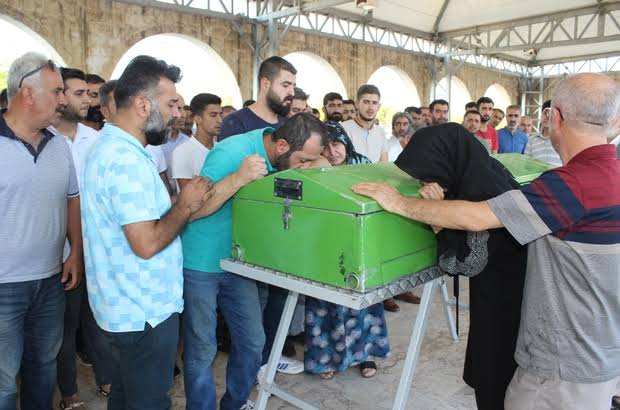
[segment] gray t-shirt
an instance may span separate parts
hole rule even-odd
[[[78,186],[75,169],[70,149],[62,137],[57,137],[47,130],[42,130],[43,136],[37,151],[29,144],[17,137],[7,125],[2,115],[0,115],[0,217],[0,242],[4,248],[0,255],[0,284],[44,279],[61,272],[62,254],[67,228],[67,198],[78,196]]]
[[[620,375],[620,161],[616,157],[615,146],[606,144],[589,148],[579,153],[565,166],[549,171],[521,190],[510,191],[488,201],[493,212],[514,237],[522,244],[528,244],[528,260],[520,327],[515,356],[517,363],[527,371],[548,378],[557,378],[574,383],[597,383],[607,381]]]

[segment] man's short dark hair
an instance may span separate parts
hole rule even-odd
[[[100,76],[96,74],[90,73],[88,74],[86,74],[86,76],[85,80],[87,84],[96,84],[105,83],[106,81]]]
[[[360,87],[359,88],[357,92],[356,97],[358,101],[360,100],[361,96],[366,94],[377,95],[380,99],[381,95],[379,89],[375,85],[369,84],[365,84]]]
[[[405,112],[411,115],[412,114],[422,115],[421,114],[421,109],[417,107],[413,106],[408,106],[410,107],[406,107],[404,111]]]
[[[309,98],[309,94],[305,93],[302,89],[298,87],[294,87],[294,94],[293,98],[298,100],[307,101]]]
[[[313,115],[320,115],[320,111],[316,108],[311,108]]]
[[[5,88],[0,91],[0,106],[3,107],[7,106],[8,104],[8,99],[7,88]]]
[[[342,95],[336,92],[330,92],[326,94],[323,99],[323,106],[326,107],[329,102],[332,101],[336,100],[340,100],[344,102]]]
[[[505,117],[505,114],[503,110],[499,108],[493,108],[493,111],[496,111],[502,114],[503,117]]]
[[[234,106],[230,105],[226,105],[221,107],[223,112],[231,111],[236,111],[236,108]]]
[[[327,143],[327,133],[321,121],[312,114],[303,112],[295,115],[289,119],[279,128],[272,134],[273,142],[283,138],[290,146],[290,153],[297,151],[302,150],[305,143],[314,132],[321,136],[321,143],[324,147]]]
[[[258,80],[265,78],[271,81],[279,74],[281,70],[287,71],[295,75],[297,74],[297,70],[295,68],[290,62],[283,58],[278,56],[272,56],[263,61],[260,66],[258,76]]]
[[[193,97],[190,103],[190,108],[193,115],[200,116],[204,111],[208,105],[221,105],[222,99],[218,96],[213,94],[207,93],[200,93]]]
[[[66,82],[66,81],[72,79],[76,79],[84,81],[86,80],[86,74],[81,70],[74,68],[61,67],[60,72],[63,82],[67,83]]]
[[[106,107],[109,105],[110,99],[111,94],[115,91],[117,80],[111,80],[104,83],[99,90],[99,93],[100,105]]]
[[[151,56],[141,55],[132,59],[118,80],[114,94],[117,109],[125,108],[130,105],[133,98],[141,94],[152,94],[159,83],[162,77],[176,83],[181,79],[181,72],[180,68],[169,64],[162,60],[158,60]]]
[[[244,108],[255,103],[256,101],[252,99],[248,99],[243,102],[242,107]]]
[[[346,99],[348,100],[343,100],[343,105],[346,104],[351,105],[355,105],[355,102],[351,99]]]
[[[479,109],[481,104],[487,104],[489,103],[494,105],[494,104],[493,100],[489,97],[483,96],[478,99],[476,103],[476,107]]]
[[[546,100],[543,104],[541,108],[543,110],[547,108],[550,108],[551,106],[551,99],[547,100]]]
[[[436,104],[437,105],[446,105],[449,107],[449,102],[443,99],[437,99],[433,101],[432,101],[429,106],[429,111],[431,111],[432,112]]]
[[[474,101],[469,101],[465,106],[465,110],[466,112],[472,110],[474,110],[477,106],[476,102]]]
[[[482,119],[480,112],[474,109],[466,111],[466,112],[464,116],[465,118],[468,115],[472,114],[477,115]]]

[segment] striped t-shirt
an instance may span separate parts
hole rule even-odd
[[[588,148],[576,155],[567,165],[547,172],[524,188],[507,192],[488,201],[491,209],[512,235],[522,244],[529,244],[527,270],[521,319],[515,358],[520,367],[544,378],[559,378],[566,381],[580,383],[596,383],[610,380],[620,375],[620,164],[613,145],[606,144]]]
[[[537,134],[529,138],[524,150],[523,154],[538,160],[557,166],[561,166],[562,164],[560,156],[553,147],[550,140],[539,134]]]

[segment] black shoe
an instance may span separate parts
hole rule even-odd
[[[87,354],[84,352],[77,352],[77,355],[81,363],[85,366],[92,367],[92,363],[89,358]]]
[[[294,358],[296,355],[296,350],[295,346],[292,341],[291,341],[287,338],[284,344],[282,355],[287,357]]]
[[[175,364],[173,373],[173,377],[175,378],[179,376],[180,376],[181,372],[179,367]]]

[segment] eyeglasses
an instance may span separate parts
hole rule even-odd
[[[564,122],[565,120],[563,116],[562,111],[558,108],[560,107],[548,107],[543,110],[543,115],[545,115],[547,119],[551,119],[551,112],[553,108],[555,108],[559,114],[560,116],[561,121]],[[586,124],[602,127],[606,125],[604,123],[588,121],[585,120],[580,118],[576,118],[575,120],[579,121]]]
[[[27,73],[21,78],[18,88],[21,88],[22,86],[23,81],[27,78],[35,74],[46,67],[50,68],[51,70],[56,71],[57,67],[53,60],[49,59],[46,63]]]

